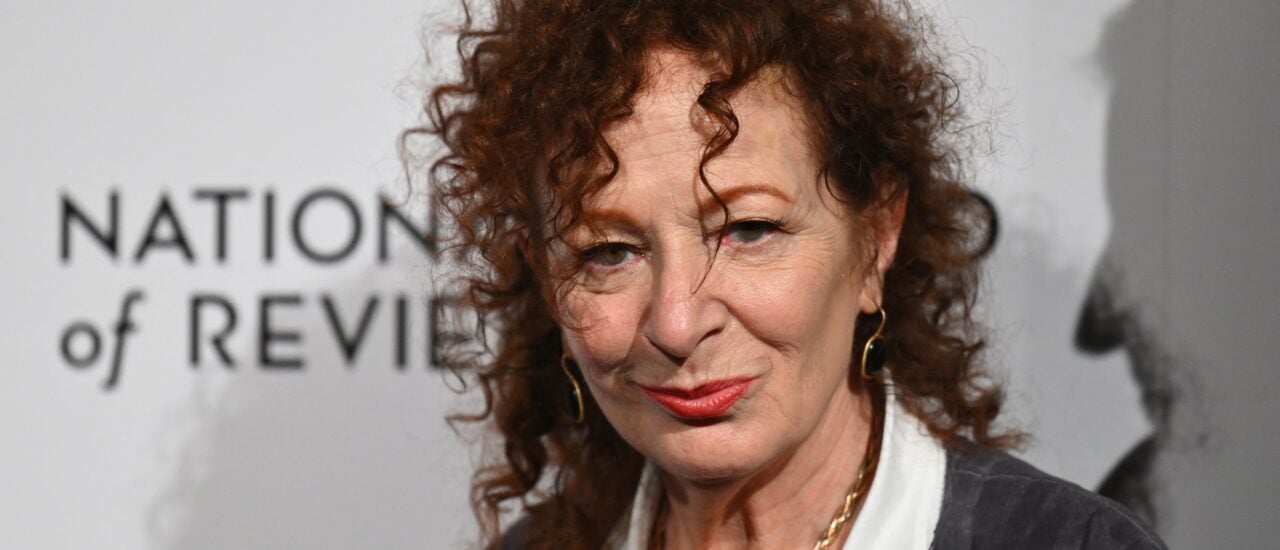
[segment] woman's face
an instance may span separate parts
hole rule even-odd
[[[880,269],[869,264],[877,245],[884,266],[894,246],[859,234],[847,211],[817,179],[819,166],[809,147],[802,112],[776,83],[757,82],[733,98],[741,132],[732,147],[708,164],[707,179],[729,209],[728,230],[720,234],[725,214],[697,178],[699,160],[707,135],[695,99],[707,77],[680,54],[654,54],[653,82],[637,99],[634,115],[606,133],[621,160],[618,177],[583,206],[594,230],[576,226],[565,235],[569,245],[558,254],[578,254],[586,266],[560,301],[566,320],[565,341],[601,409],[623,439],[667,472],[689,479],[717,480],[747,475],[769,465],[809,438],[829,410],[850,410],[832,404],[854,399],[848,383],[857,313],[877,311]]]

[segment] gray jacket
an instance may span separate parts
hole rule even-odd
[[[1162,549],[1166,547],[1153,530],[1128,509],[1118,503],[1043,472],[1028,464],[1003,452],[971,444],[948,450],[943,502],[931,549],[935,550],[1005,548],[1054,549]]]

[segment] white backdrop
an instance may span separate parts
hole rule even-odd
[[[104,5],[10,0],[0,7],[0,259],[0,338],[7,357],[0,369],[0,545],[15,548],[403,548],[461,546],[474,532],[466,495],[476,444],[458,439],[442,419],[475,398],[456,396],[454,380],[428,365],[427,305],[433,273],[427,256],[398,225],[388,233],[389,261],[379,262],[379,191],[421,220],[423,197],[406,189],[394,147],[399,130],[416,122],[421,84],[434,78],[421,67],[423,28],[438,62],[449,64],[451,42],[434,22],[454,10],[449,2],[330,3],[229,1],[205,5],[134,1]],[[1021,455],[1042,468],[1094,489],[1132,447],[1154,430],[1169,453],[1144,471],[1157,472],[1160,530],[1176,546],[1198,547],[1217,541],[1249,548],[1275,539],[1273,495],[1280,483],[1265,459],[1280,447],[1273,427],[1276,353],[1262,327],[1275,325],[1277,263],[1256,253],[1274,244],[1279,120],[1263,90],[1276,90],[1276,8],[1260,0],[1206,9],[1189,2],[968,0],[929,3],[953,52],[976,119],[992,121],[994,149],[974,163],[973,180],[997,205],[1003,226],[985,286],[983,314],[992,327],[991,365],[1010,382],[1011,418],[1035,437]],[[1088,289],[1105,279],[1135,320],[1127,345],[1108,353],[1082,353],[1075,342]],[[1133,375],[1149,362],[1181,374],[1155,378],[1176,386],[1177,412],[1154,421]],[[237,365],[223,366],[210,337],[227,321],[224,310],[207,304],[200,311],[199,365],[191,356],[193,299],[206,294],[223,298],[237,318],[223,348]],[[112,193],[120,203],[114,255],[78,223],[70,226],[67,258],[60,254],[65,201],[107,232]],[[337,253],[353,238],[353,216],[336,196],[349,198],[362,229],[348,256],[331,264],[309,260],[293,239],[320,253]],[[242,191],[226,205],[225,255],[219,260],[216,204],[199,190]],[[76,322],[86,322],[101,340],[95,357],[84,331],[61,343]],[[142,296],[128,310],[133,330],[117,331],[128,293]],[[342,339],[361,342],[350,365],[343,361]],[[335,190],[308,203],[295,231],[292,219],[307,195]],[[1134,165],[1156,174],[1134,187]],[[187,261],[174,230],[180,229],[191,253]],[[1220,179],[1206,198],[1201,182]],[[356,338],[367,307],[368,332]]]

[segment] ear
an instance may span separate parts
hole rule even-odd
[[[902,179],[901,173],[888,167],[876,171],[877,187],[884,190],[884,194],[872,208],[870,219],[876,235],[875,252],[872,265],[867,271],[860,303],[860,310],[865,313],[875,313],[883,303],[884,278],[895,257],[908,199],[908,188],[905,182],[884,181],[882,178]]]

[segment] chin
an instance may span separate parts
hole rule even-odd
[[[649,459],[669,474],[691,481],[711,483],[736,479],[758,472],[773,460],[775,453],[769,451],[772,446],[764,444],[764,439],[729,420],[709,425],[694,426],[682,424],[659,437],[652,448],[640,451]]]

